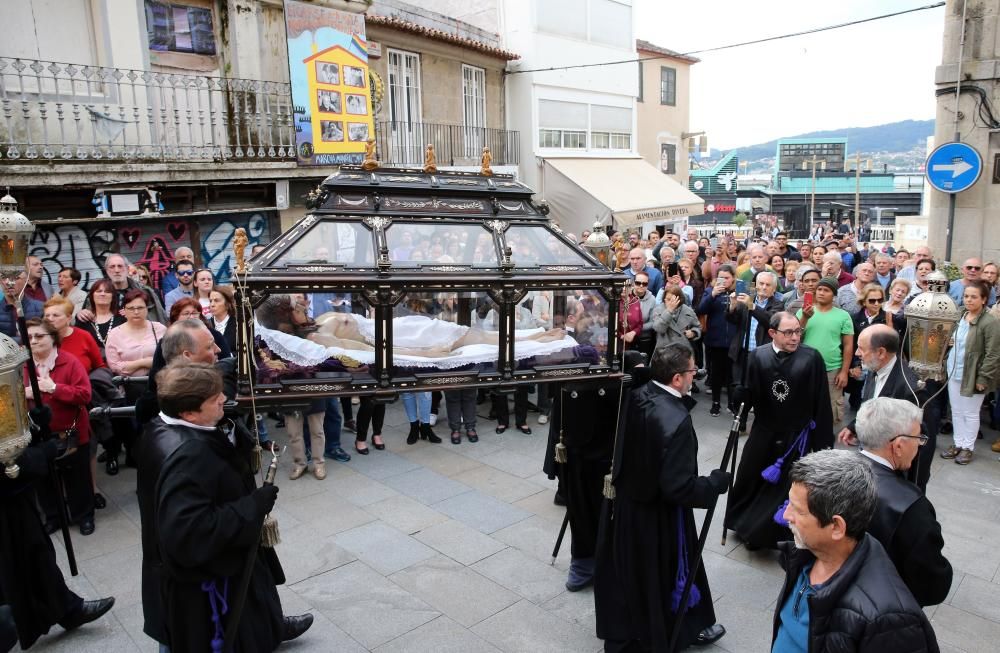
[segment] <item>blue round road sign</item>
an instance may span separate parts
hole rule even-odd
[[[934,149],[927,160],[925,172],[928,182],[936,189],[946,193],[957,193],[967,189],[977,182],[983,170],[983,163],[980,154],[973,148],[965,143],[957,142],[948,142]]]

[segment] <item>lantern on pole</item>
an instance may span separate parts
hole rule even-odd
[[[583,247],[587,250],[604,265],[610,269],[614,269],[614,262],[612,258],[612,241],[605,231],[604,227],[600,221],[594,223],[593,228],[591,233],[583,243]]]
[[[0,463],[4,464],[6,476],[16,478],[20,471],[15,461],[31,442],[31,437],[23,381],[23,365],[28,359],[27,351],[5,334],[0,334],[0,397],[5,397],[7,401],[0,401]],[[29,243],[34,227],[26,217],[19,213],[15,199],[8,194],[0,199],[0,281],[7,301],[14,305],[17,315],[21,315],[21,296],[13,292],[18,276],[26,271],[25,267]]]
[[[909,340],[909,365],[918,378],[922,389],[928,379],[943,382],[947,377],[945,366],[945,357],[957,323],[962,313],[948,293],[948,279],[942,271],[933,271],[926,278],[927,290],[916,296],[904,310],[904,314],[907,320],[907,336]]]

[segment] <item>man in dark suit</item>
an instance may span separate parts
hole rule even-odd
[[[884,324],[875,324],[865,329],[858,337],[857,355],[868,375],[861,392],[862,408],[865,402],[875,397],[886,397],[905,400],[921,407],[926,401],[925,392],[917,389],[918,379],[898,355],[900,340],[898,333],[894,328]],[[924,432],[929,438],[927,446],[921,448],[918,459],[909,468],[908,477],[924,492],[929,475],[929,467],[936,444],[936,431],[925,427]],[[857,444],[856,418],[839,432],[838,439],[841,443],[852,446]]]
[[[922,410],[910,402],[882,396],[865,402],[857,416],[858,438],[863,448],[860,453],[870,465],[876,481],[877,491],[877,507],[867,531],[881,542],[904,582],[921,606],[935,605],[944,601],[950,589],[953,577],[952,567],[942,552],[944,544],[941,528],[932,505],[916,486],[905,478],[903,473],[912,466],[918,451],[926,442],[926,436],[921,434]]]
[[[777,275],[770,271],[763,271],[758,273],[754,282],[756,294],[737,294],[735,302],[730,302],[727,320],[737,325],[738,329],[737,335],[731,341],[728,355],[733,364],[733,379],[742,379],[742,365],[740,351],[746,343],[748,353],[754,351],[757,347],[771,342],[769,331],[770,320],[773,315],[783,310],[783,303],[774,297],[777,286]],[[751,338],[747,339],[748,328]]]

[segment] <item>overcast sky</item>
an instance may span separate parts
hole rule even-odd
[[[725,149],[821,129],[870,126],[907,119],[934,118],[934,69],[940,64],[945,8],[941,7],[822,33],[699,55],[701,62],[692,66],[691,130],[708,132],[711,147]],[[932,0],[841,0],[832,3],[807,0],[635,0],[637,37],[676,51],[685,52],[819,27],[930,4]]]

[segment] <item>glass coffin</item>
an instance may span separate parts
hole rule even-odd
[[[529,189],[509,176],[399,169],[366,170],[346,166],[325,181],[311,197],[312,212],[247,262],[245,273],[234,276],[240,307],[240,391],[242,400],[299,400],[318,395],[375,394],[386,396],[413,390],[522,384],[620,375],[620,342],[616,337],[619,301],[626,277],[611,272],[547,220],[547,206],[534,203]]]

